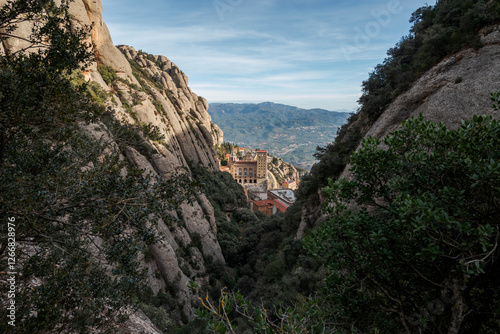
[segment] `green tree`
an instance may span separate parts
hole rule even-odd
[[[228,292],[226,288],[222,289],[218,300],[212,303],[207,295],[204,299],[200,298],[201,307],[197,312],[198,317],[207,321],[207,329],[212,333],[255,333],[262,334],[285,333],[293,334],[306,333],[317,333],[334,332],[333,328],[323,312],[320,311],[321,307],[312,300],[306,300],[300,306],[281,308],[276,307],[272,310],[266,309],[263,305],[257,306],[253,304],[238,292]]]
[[[140,285],[144,272],[139,269],[138,254],[159,239],[153,226],[158,218],[168,219],[164,212],[175,209],[194,189],[191,182],[183,177],[168,181],[148,175],[127,165],[113,141],[113,136],[100,121],[104,109],[86,96],[87,85],[71,78],[92,59],[84,42],[88,28],[76,29],[72,24],[68,9],[69,1],[63,1],[59,6],[48,0],[14,0],[0,9],[0,37],[22,40],[26,46],[16,52],[6,51],[0,58],[0,215],[0,285],[2,304],[15,301],[16,310],[15,327],[8,324],[4,306],[0,326],[0,332],[39,333],[53,332],[90,333],[98,330],[111,331],[117,322],[125,319],[127,309]],[[16,36],[16,25],[29,23],[33,30],[29,36]],[[7,300],[5,293],[10,285],[5,278],[15,277],[15,297]],[[9,267],[8,258],[16,260]],[[8,237],[16,240],[15,247]]]
[[[351,157],[351,179],[331,180],[324,192],[328,199],[326,210],[332,218],[305,241],[306,248],[327,266],[329,271],[323,295],[325,305],[329,305],[331,316],[345,332],[398,333],[495,333],[500,327],[500,268],[499,264],[500,170],[500,122],[489,117],[476,116],[470,121],[464,121],[458,130],[449,130],[442,124],[435,124],[425,120],[422,116],[404,122],[401,129],[383,139],[371,138],[364,140],[361,149]]]
[[[41,137],[53,130],[61,124],[74,122],[78,119],[94,120],[97,109],[80,97],[85,88],[82,84],[77,87],[70,82],[69,76],[73,71],[81,69],[91,61],[92,57],[83,41],[88,31],[85,27],[80,29],[72,27],[68,11],[68,1],[62,1],[60,7],[50,0],[30,0],[28,1],[10,1],[0,9],[0,40],[18,40],[22,46],[19,50],[5,50],[5,54],[0,55],[0,163],[2,163],[8,142],[18,136],[33,133],[35,128]],[[32,25],[32,33],[28,36],[15,35],[19,25]]]

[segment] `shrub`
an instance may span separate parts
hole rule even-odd
[[[458,333],[458,327],[465,332],[491,332],[500,321],[500,308],[498,288],[499,270],[498,252],[499,234],[500,164],[500,122],[487,117],[476,116],[470,121],[464,121],[458,130],[449,130],[442,124],[434,124],[420,117],[403,122],[402,130],[396,131],[382,141],[376,138],[365,139],[361,148],[351,159],[353,178],[348,180],[331,181],[324,191],[329,201],[327,209],[332,218],[306,240],[305,247],[329,268],[324,298],[330,302],[334,311],[330,317],[349,324],[345,329],[351,329],[354,323],[359,332],[407,332]],[[431,308],[432,316],[425,312]]]
[[[98,71],[106,84],[108,85],[112,83],[114,81],[118,79],[118,75],[117,77],[115,70],[111,67],[106,65],[98,65]]]

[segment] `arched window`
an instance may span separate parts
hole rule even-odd
[[[253,177],[253,170],[251,167],[249,170],[249,176],[252,177]]]
[[[254,181],[255,185],[257,182],[257,180],[255,178]]]
[[[244,176],[245,176],[249,175],[246,173],[248,172],[246,168],[244,170]]]
[[[247,182],[246,178],[244,181],[245,185]]]
[[[242,170],[243,169],[239,168],[239,176],[242,176]]]

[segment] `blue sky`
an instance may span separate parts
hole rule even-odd
[[[310,0],[306,1],[288,0],[102,0],[104,20],[109,27],[114,44],[126,44],[149,53],[164,55],[179,66],[188,76],[190,89],[210,102],[248,102],[255,103],[269,101],[307,108],[322,108],[330,110],[355,111],[358,107],[357,101],[361,94],[361,84],[376,65],[382,62],[390,48],[409,32],[411,13],[427,3],[433,5],[436,1],[404,0],[356,0],[344,1]]]

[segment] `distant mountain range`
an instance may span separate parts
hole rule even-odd
[[[283,160],[302,168],[309,169],[316,162],[313,156],[317,146],[324,146],[334,140],[339,127],[348,121],[349,113],[345,112],[337,112],[320,109],[303,109],[291,106],[269,102],[257,104],[210,103],[208,111],[213,121],[224,131],[224,141],[254,148],[266,149],[275,156],[283,158]]]

